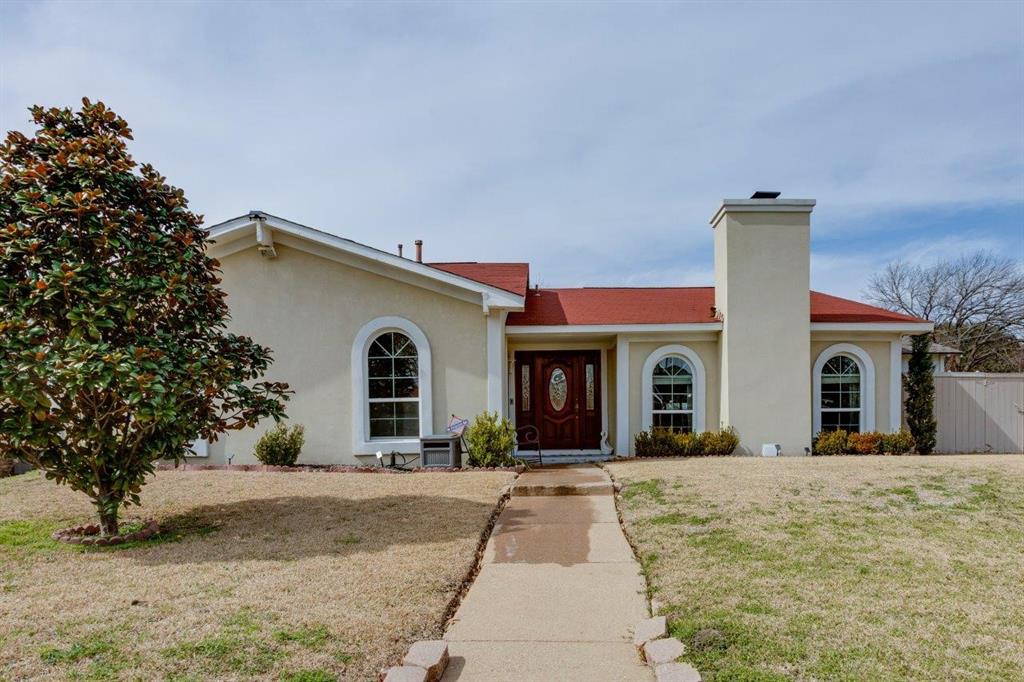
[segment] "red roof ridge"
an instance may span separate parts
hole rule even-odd
[[[687,290],[702,289],[700,290],[714,289],[714,286],[689,286],[645,285],[627,286],[592,286],[570,287],[540,287],[539,291],[573,291],[596,290]]]
[[[446,265],[505,265],[528,266],[529,262],[509,261],[433,261],[424,263],[429,266]]]

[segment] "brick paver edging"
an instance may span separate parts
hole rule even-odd
[[[398,470],[387,467],[378,467],[347,465],[308,465],[282,466],[255,464],[229,465],[216,465],[185,463],[178,465],[167,463],[161,463],[155,468],[159,471],[226,471],[249,472],[281,472],[286,473],[297,472],[336,473],[393,474],[416,473],[451,473],[493,471],[504,471],[520,473],[525,470],[525,466],[519,465],[512,467],[420,467]]]

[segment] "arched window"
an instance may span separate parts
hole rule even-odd
[[[854,359],[845,355],[836,355],[826,362],[821,374],[821,396],[820,400],[821,420],[821,431],[829,431],[842,429],[848,432],[859,432],[861,428],[860,418],[861,398],[861,374],[860,367]]]
[[[355,336],[351,355],[353,439],[354,455],[369,455],[379,451],[419,452],[419,435],[433,433],[432,405],[431,352],[427,337],[412,321],[396,316],[376,318],[363,326]]]
[[[850,432],[873,431],[875,427],[874,400],[874,365],[869,354],[860,347],[853,344],[841,343],[826,348],[819,354],[813,369],[813,433],[841,429]]]
[[[700,432],[705,430],[705,370],[700,358],[693,350],[685,346],[672,344],[657,348],[647,358],[642,369],[642,425],[644,429],[662,428],[680,432]]]
[[[680,432],[692,432],[694,400],[693,372],[688,362],[680,356],[671,355],[658,362],[653,371],[652,382],[652,427]]]
[[[376,337],[370,344],[367,357],[368,396],[369,410],[369,438],[417,437],[419,433],[419,386],[418,353],[415,345],[408,336],[400,332],[385,332]]]

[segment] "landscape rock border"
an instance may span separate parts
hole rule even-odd
[[[108,546],[149,539],[160,532],[159,524],[153,519],[147,521],[144,527],[131,533],[113,536],[101,536],[99,524],[90,523],[57,530],[51,536],[54,540],[70,544],[77,544],[89,546]]]
[[[686,646],[676,638],[668,637],[666,616],[659,614],[662,605],[651,597],[650,584],[647,589],[651,617],[639,622],[634,628],[633,641],[641,659],[653,668],[657,682],[702,682],[702,677],[698,670],[689,664],[673,662],[675,658],[685,653]],[[638,548],[628,532],[624,522],[621,506],[622,483],[616,480],[608,468],[599,462],[598,466],[604,470],[612,481],[616,514],[621,530],[638,562],[643,566]],[[666,458],[641,458],[632,457],[616,459],[629,460],[679,459],[678,457]],[[645,584],[648,578],[644,575]]]

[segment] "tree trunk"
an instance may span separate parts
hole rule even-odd
[[[114,536],[118,534],[119,529],[117,512],[116,510],[112,512],[102,511],[99,513],[100,521],[100,527],[101,535],[106,536]]]

